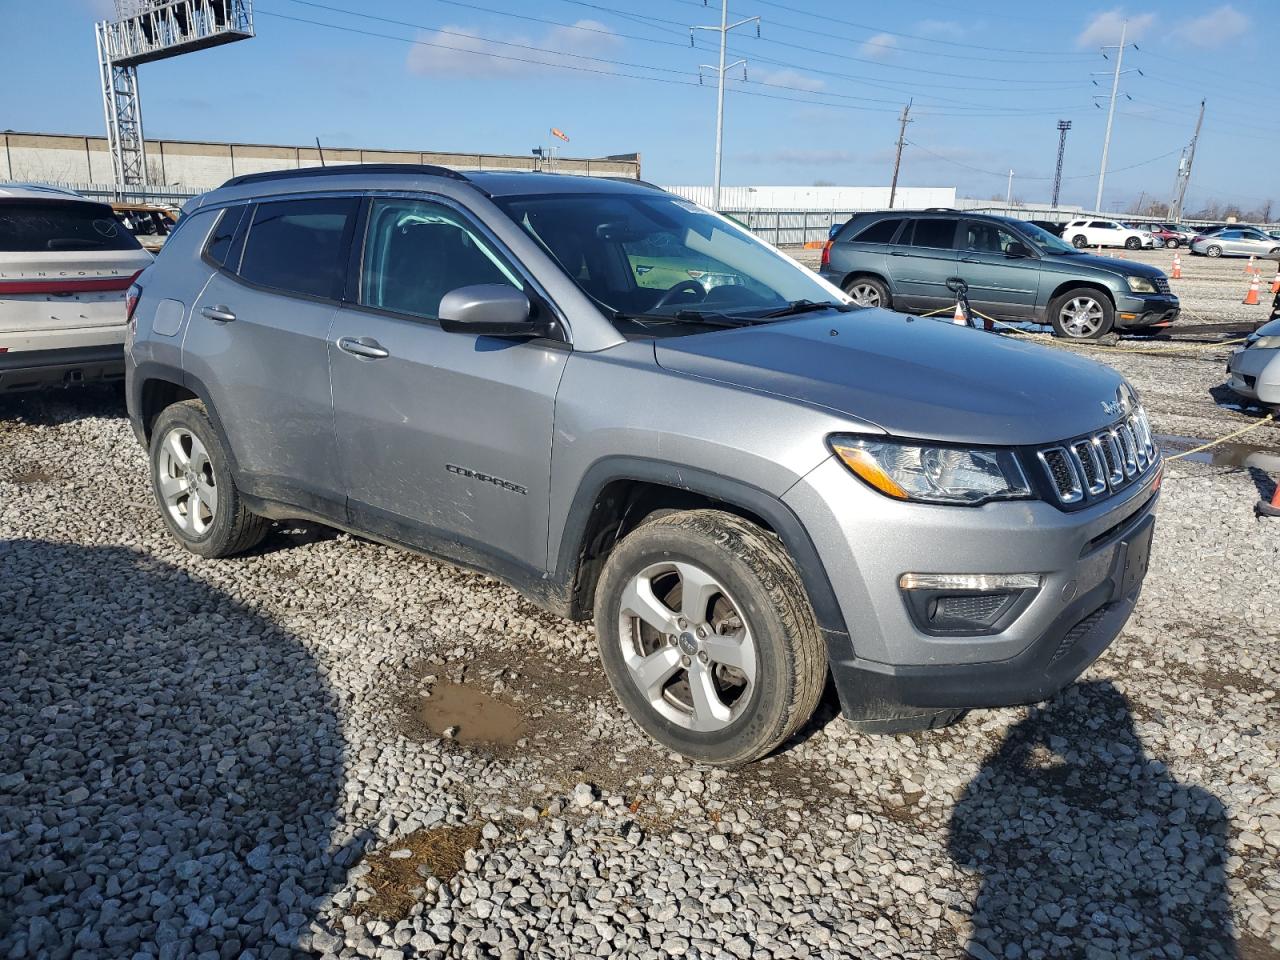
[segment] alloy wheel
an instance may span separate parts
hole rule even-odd
[[[158,483],[165,508],[179,528],[194,538],[203,536],[214,522],[218,500],[213,467],[205,447],[196,435],[183,427],[175,427],[165,437],[161,445],[158,466]]]
[[[631,579],[622,593],[619,615],[619,634],[624,662],[634,684],[654,710],[670,721],[694,732],[712,732],[728,726],[745,711],[755,688],[757,662],[755,641],[737,603],[713,575],[692,563],[677,561],[651,564]]]
[[[1087,338],[1097,333],[1102,327],[1105,317],[1102,305],[1096,300],[1090,297],[1074,297],[1064,304],[1060,312],[1061,326],[1072,338]]]
[[[864,307],[876,307],[881,306],[881,298],[879,290],[873,285],[865,283],[853,283],[847,291],[857,305]]]

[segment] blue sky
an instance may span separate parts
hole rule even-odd
[[[1275,75],[1266,25],[1274,16],[1274,0],[1153,0],[1126,6],[991,0],[901,0],[893,4],[818,0],[731,0],[731,18],[761,17],[760,38],[749,25],[731,35],[729,59],[748,58],[747,81],[731,81],[726,103],[725,184],[887,184],[901,103],[915,97],[901,177],[905,185],[956,185],[964,196],[1004,196],[1007,170],[1014,169],[1014,194],[1027,201],[1048,200],[1060,118],[1074,121],[1067,143],[1063,202],[1093,203],[1106,113],[1093,100],[1111,89],[1099,45],[1116,42],[1124,18],[1139,49],[1127,49],[1121,89],[1104,204],[1135,201],[1141,192],[1166,200],[1173,188],[1178,153],[1190,138],[1200,97],[1209,102],[1187,206],[1235,202],[1249,209],[1280,197],[1278,110],[1266,79]],[[687,0],[258,0],[256,39],[140,68],[146,133],[156,137],[345,145],[375,147],[525,153],[557,126],[572,137],[566,153],[594,156],[640,150],[646,178],[663,183],[710,183],[714,132],[714,78],[698,66],[716,61],[715,34],[699,30],[692,48],[688,26],[718,23],[718,7]],[[110,12],[110,0],[0,0],[0,129],[99,134],[103,126],[91,21]]]

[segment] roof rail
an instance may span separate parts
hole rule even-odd
[[[469,180],[466,176],[455,170],[441,166],[423,164],[372,163],[368,164],[342,164],[331,166],[294,168],[245,174],[230,178],[221,185],[225,188],[244,184],[313,177],[366,174],[409,174],[444,177],[456,180]]]
[[[648,181],[637,178],[623,176],[611,175],[596,178],[617,182],[631,184],[664,192],[663,188],[658,185]]]
[[[956,208],[940,206],[933,207],[927,207],[924,212],[961,212]]]

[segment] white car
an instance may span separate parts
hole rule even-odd
[[[1248,337],[1245,346],[1234,351],[1228,362],[1228,388],[1242,397],[1280,411],[1280,318],[1264,324]]]
[[[154,261],[116,217],[108,204],[91,201],[72,192],[44,186],[0,183],[0,393],[123,377],[123,346],[127,320],[126,293],[138,274]]]
[[[1078,248],[1102,246],[1107,247],[1123,247],[1128,249],[1155,248],[1156,238],[1149,232],[1128,227],[1114,220],[1096,219],[1082,219],[1069,222],[1063,230],[1061,237]]]

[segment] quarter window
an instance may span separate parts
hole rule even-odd
[[[350,231],[359,205],[355,198],[325,198],[264,202],[256,206],[238,273],[245,280],[284,291],[333,300],[341,296],[347,263]]]
[[[219,216],[218,221],[205,247],[205,256],[220,266],[225,266],[236,233],[246,209],[244,205],[225,208]]]
[[[944,249],[953,249],[955,244],[955,234],[958,223],[957,219],[924,219],[915,221],[914,232],[909,242],[911,246]]]
[[[853,239],[859,242],[872,243],[887,243],[891,242],[902,220],[898,218],[890,218],[875,222],[856,235]]]
[[[516,274],[492,246],[457,213],[445,205],[426,201],[388,199],[372,201],[361,278],[360,302],[368,306],[430,319],[437,318],[442,297],[456,288],[480,284],[503,284],[524,288]]]

